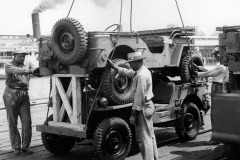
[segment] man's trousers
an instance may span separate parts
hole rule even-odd
[[[144,109],[138,113],[136,119],[136,123],[135,130],[136,140],[140,149],[141,154],[143,158],[143,160],[157,160],[158,158],[158,153],[157,148],[155,135],[153,126],[153,122],[152,118],[146,118],[146,113],[150,113],[146,110]],[[153,104],[151,101],[151,108],[147,108],[153,110]],[[149,114],[153,114],[153,112]]]
[[[3,96],[4,103],[6,108],[7,118],[8,124],[9,126],[9,130],[11,145],[13,149],[21,149],[21,145],[22,143],[22,148],[25,149],[29,148],[31,140],[32,134],[31,120],[30,105],[28,92],[23,90],[12,89],[7,86],[6,87]],[[18,120],[18,116],[19,116],[22,124],[22,140],[21,142],[21,137],[17,127]]]

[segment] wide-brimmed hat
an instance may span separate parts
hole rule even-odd
[[[128,53],[127,57],[128,59],[127,63],[128,62],[131,62],[145,59],[146,57],[143,56],[142,52],[131,52],[133,53]]]
[[[12,55],[21,54],[26,54],[27,55],[31,53],[27,51],[26,50],[24,47],[18,47],[20,48],[16,48],[16,49],[12,54]]]

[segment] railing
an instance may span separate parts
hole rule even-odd
[[[11,61],[13,58],[13,56],[0,56],[0,63],[3,63]]]
[[[12,60],[13,58],[13,56],[0,56],[0,60],[3,59],[7,59]]]

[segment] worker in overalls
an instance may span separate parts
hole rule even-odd
[[[109,66],[115,70],[121,75],[126,77],[133,78],[133,86],[132,91],[134,94],[134,99],[132,108],[132,112],[129,120],[131,125],[135,125],[135,130],[136,140],[139,146],[141,154],[144,160],[158,160],[158,154],[155,135],[154,131],[153,124],[152,116],[154,112],[154,105],[151,99],[153,98],[152,85],[152,79],[151,72],[147,68],[147,67],[143,65],[143,61],[146,57],[143,56],[141,52],[134,52],[128,54],[128,62],[132,69],[128,69],[120,67],[115,64],[110,60],[108,60]]]
[[[25,56],[29,53],[21,48],[13,53],[14,58],[12,61],[5,64],[6,81],[6,85],[3,96],[4,103],[6,110],[10,136],[11,146],[14,151],[14,154],[18,155],[21,154],[21,151],[30,154],[34,153],[30,150],[30,145],[32,134],[30,106],[28,91],[30,76],[33,72],[33,66],[30,62],[27,66],[24,62]],[[22,124],[22,132],[21,137],[18,130],[17,125],[19,116]]]

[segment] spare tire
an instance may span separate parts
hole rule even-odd
[[[87,48],[87,35],[82,26],[77,20],[70,18],[64,18],[57,21],[52,30],[52,45],[55,56],[63,63],[66,64],[72,64],[82,60],[85,55]]]
[[[197,77],[193,74],[194,68],[192,68],[192,62],[199,66],[203,66],[203,61],[201,55],[200,55],[196,53],[190,54],[192,53],[187,53],[184,55],[180,63],[180,73],[181,81],[184,82],[193,82],[198,80],[199,78]],[[184,51],[186,52],[186,50]]]
[[[102,83],[100,91],[104,97],[108,99],[108,101],[112,104],[125,104],[130,102],[133,101],[133,92],[131,91],[133,79],[131,78],[129,78],[119,75],[114,69],[108,68],[103,78],[103,83]],[[128,68],[129,69],[130,67],[128,63],[124,63],[127,61],[123,59],[116,59],[112,62],[119,66],[124,68]]]

